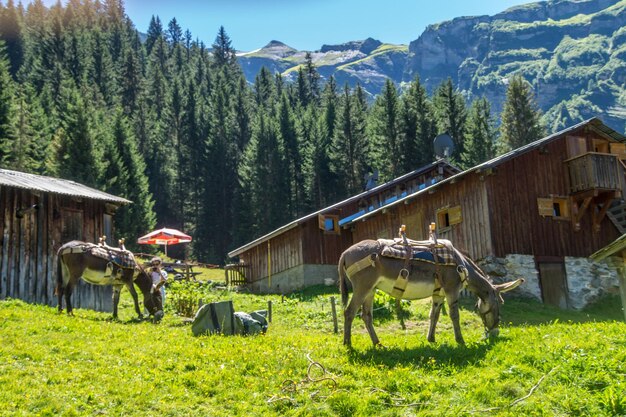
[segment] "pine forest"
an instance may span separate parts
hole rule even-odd
[[[502,115],[494,115],[485,97],[468,102],[449,78],[429,94],[417,78],[403,86],[387,81],[380,95],[370,98],[361,86],[338,85],[333,78],[322,79],[309,53],[292,83],[262,67],[251,84],[246,80],[237,60],[235,45],[223,27],[217,28],[214,42],[207,46],[173,20],[167,23],[154,16],[146,34],[140,34],[126,15],[122,0],[71,0],[48,8],[39,0],[24,6],[11,0],[0,2],[0,168],[70,179],[133,201],[119,210],[115,217],[117,238],[125,237],[129,243],[156,227],[174,227],[194,236],[185,256],[205,262],[224,264],[229,250],[269,232],[294,219],[363,191],[365,175],[378,170],[381,183],[435,161],[432,142],[435,135],[446,132],[456,141],[451,163],[465,169],[544,135],[531,87],[522,77],[514,77],[509,84]]]

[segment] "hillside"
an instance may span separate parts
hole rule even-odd
[[[520,71],[534,87],[537,100],[550,130],[554,131],[587,118],[597,115],[618,130],[623,130],[626,114],[626,93],[624,87],[626,75],[626,0],[553,0],[514,7],[493,16],[462,17],[431,25],[408,46],[384,44],[371,38],[339,45],[325,45],[311,55],[323,77],[334,75],[340,85],[347,82],[352,86],[359,82],[371,96],[379,93],[386,77],[400,85],[418,76],[430,92],[449,76],[470,100],[475,97],[486,96],[499,114],[504,99],[508,77]],[[239,60],[249,81],[253,81],[259,69],[265,66],[290,78],[304,60],[305,52],[295,50],[279,42],[274,41],[257,51],[241,54]]]

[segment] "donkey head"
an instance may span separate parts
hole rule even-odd
[[[524,282],[523,277],[514,281],[501,284],[493,285],[490,284],[486,291],[478,293],[477,309],[485,327],[486,333],[486,337],[498,336],[499,332],[498,328],[500,319],[500,304],[504,302],[501,294],[512,290],[520,285]]]
[[[160,292],[157,290],[153,290],[152,285],[152,279],[144,269],[140,269],[135,280],[141,289],[144,297],[143,302],[146,309],[150,315],[153,315],[156,322],[160,321],[164,317],[162,298]]]

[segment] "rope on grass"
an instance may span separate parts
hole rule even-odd
[[[385,390],[378,388],[372,388],[370,392],[373,393],[382,393],[388,395],[390,400],[393,402],[387,404],[396,407],[421,407],[427,405],[427,403],[421,402],[413,403],[409,403],[407,399],[398,395],[397,393],[391,393]]]
[[[547,373],[542,376],[538,381],[530,390],[528,394],[513,401],[506,406],[500,407],[493,407],[485,409],[468,411],[469,413],[473,413],[488,412],[500,410],[505,408],[509,408],[529,398],[539,386],[545,378],[559,367],[554,367]]]
[[[328,381],[332,382],[333,392],[337,389],[337,382],[332,376],[326,376],[327,374],[326,368],[321,364],[311,358],[308,352],[306,356],[309,362],[306,378],[298,382],[291,379],[284,380],[281,386],[281,391],[284,393],[293,393],[310,386]],[[271,403],[279,401],[288,401],[293,402],[294,398],[287,396],[281,396],[273,395],[266,403]],[[315,378],[312,376],[314,368],[321,370],[321,377]],[[310,394],[310,398],[318,397],[320,391],[316,390]]]

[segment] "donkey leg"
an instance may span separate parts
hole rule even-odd
[[[65,287],[64,287],[60,284],[59,284],[56,289],[56,293],[58,301],[58,313],[61,314],[63,310],[63,299]]]
[[[351,346],[351,329],[355,315],[363,303],[366,296],[362,291],[359,291],[355,286],[352,297],[350,301],[344,311],[344,345]]]
[[[439,319],[442,306],[444,302],[444,297],[438,294],[432,296],[432,303],[429,317],[430,321],[428,334],[427,339],[430,343],[435,343],[435,332],[437,323]]]
[[[460,323],[459,302],[458,296],[453,299],[448,299],[448,306],[450,311],[449,315],[452,322],[456,342],[460,345],[464,345],[465,343],[461,333]]]
[[[113,313],[112,318],[117,320],[118,316],[118,308],[122,286],[120,285],[113,285],[112,301],[113,307]]]
[[[364,301],[362,305],[362,317],[364,321],[367,330],[374,346],[382,346],[378,338],[373,325],[373,310],[374,292],[372,292]]]
[[[138,299],[138,295],[131,278],[131,281],[128,283],[126,285],[133,299],[134,303],[135,310],[139,319],[143,319],[143,315],[140,308]]]
[[[73,291],[73,286],[69,283],[64,289],[64,293],[66,304],[67,314],[71,316],[73,316],[73,307],[71,302],[71,298]]]

